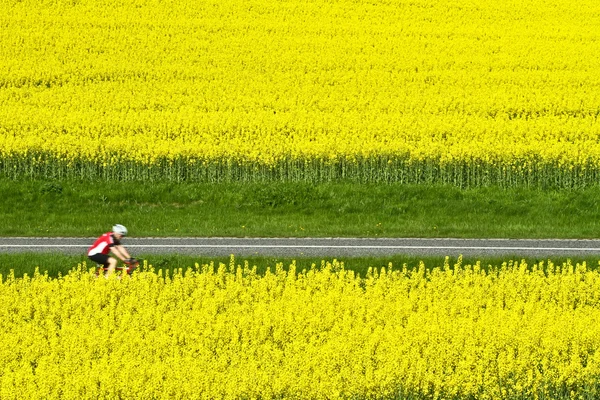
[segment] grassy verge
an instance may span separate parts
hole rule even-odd
[[[72,269],[85,262],[87,267],[94,267],[87,258],[82,256],[53,253],[42,254],[38,253],[20,253],[18,254],[0,254],[0,274],[7,277],[13,270],[15,277],[21,277],[25,274],[32,276],[37,267],[42,274],[47,272],[50,277],[56,277],[60,274],[65,275]],[[405,264],[408,269],[418,268],[422,261],[427,269],[444,266],[445,257],[422,257],[406,255],[397,255],[389,257],[336,258],[344,263],[345,269],[354,271],[365,277],[369,268],[388,268],[391,262],[393,269],[401,269]],[[570,261],[572,265],[586,261],[588,268],[595,269],[599,267],[600,258],[591,256],[579,258],[567,257],[551,257],[547,258],[531,257],[522,257],[515,255],[510,257],[463,257],[461,265],[473,265],[480,262],[482,268],[487,270],[490,266],[495,267],[513,261],[519,262],[524,261],[530,266],[542,262],[547,265],[550,260],[557,266]],[[231,262],[231,257],[199,257],[179,255],[141,255],[140,259],[145,260],[156,269],[170,270],[194,268],[195,264],[204,265],[214,262],[217,266],[220,262],[229,266]],[[297,270],[310,269],[313,264],[319,268],[323,262],[333,261],[333,258],[310,258],[262,257],[234,257],[235,266],[243,266],[246,261],[250,267],[256,266],[259,273],[264,273],[269,267],[273,271],[278,263],[282,263],[286,270],[292,262],[296,262]],[[458,262],[458,257],[449,257],[450,266]]]
[[[451,186],[332,183],[313,185],[298,183],[266,183],[192,184],[55,181],[21,181],[0,180],[0,236],[94,236],[109,229],[115,222],[127,225],[132,236],[326,237],[331,236],[362,237],[412,237],[595,238],[600,230],[600,188],[553,191],[534,189],[504,189],[492,188],[460,189]]]

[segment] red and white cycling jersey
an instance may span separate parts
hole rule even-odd
[[[110,247],[120,244],[114,237],[112,232],[107,232],[98,238],[94,243],[88,250],[88,256],[92,256],[96,254],[104,254],[108,255],[110,252]]]

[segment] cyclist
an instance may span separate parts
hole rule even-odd
[[[127,263],[133,261],[129,253],[121,243],[122,238],[127,235],[127,230],[125,226],[117,224],[112,227],[112,232],[108,232],[99,237],[88,250],[88,258],[97,263],[102,265],[108,269],[107,275],[111,274],[115,269],[117,265],[117,260],[113,257],[108,256],[112,252],[117,257],[124,262]]]

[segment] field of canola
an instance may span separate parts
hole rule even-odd
[[[230,0],[208,1],[140,0],[0,0],[0,175],[11,177],[72,177],[89,179],[246,180],[347,180],[385,182],[444,182],[459,185],[545,185],[567,187],[595,184],[600,177],[600,3],[594,0],[511,0],[496,2],[481,0],[328,0]]]
[[[56,280],[40,274],[23,278],[4,276],[0,282],[0,341],[5,344],[0,350],[0,398],[5,399],[221,398],[378,399],[595,399],[600,395],[600,305],[600,272],[584,265],[507,263],[490,269],[477,265],[447,265],[437,268],[371,270],[362,278],[336,261],[301,271],[280,265],[263,275],[256,274],[256,267],[237,265],[233,259],[230,264],[204,265],[171,273],[149,267],[127,279],[98,279],[83,266]]]

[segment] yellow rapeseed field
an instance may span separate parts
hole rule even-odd
[[[282,264],[260,276],[247,263],[237,266],[233,257],[230,264],[208,265],[173,272],[155,271],[150,266],[128,278],[97,278],[83,265],[56,280],[40,274],[22,278],[3,276],[0,285],[0,398],[5,399],[225,398],[269,399],[274,398],[320,399],[354,398],[471,399],[592,399],[600,396],[600,272],[581,264],[535,264],[511,262],[495,267],[456,264],[430,269],[424,267],[372,270],[362,278],[336,261],[298,272],[294,264],[284,269]]]
[[[198,168],[214,162],[220,165],[278,166],[317,160],[324,165],[343,159],[350,165],[373,159],[414,163],[426,161],[438,166],[466,162],[524,171],[549,165],[557,169],[600,168],[600,3],[595,0],[505,0],[371,0],[221,0],[217,1],[135,0],[0,0],[0,155],[4,171],[32,172],[39,163],[47,168],[57,164],[74,168],[84,161],[100,167],[128,163],[147,166],[171,161]],[[369,168],[382,168],[381,164],[365,164]]]

